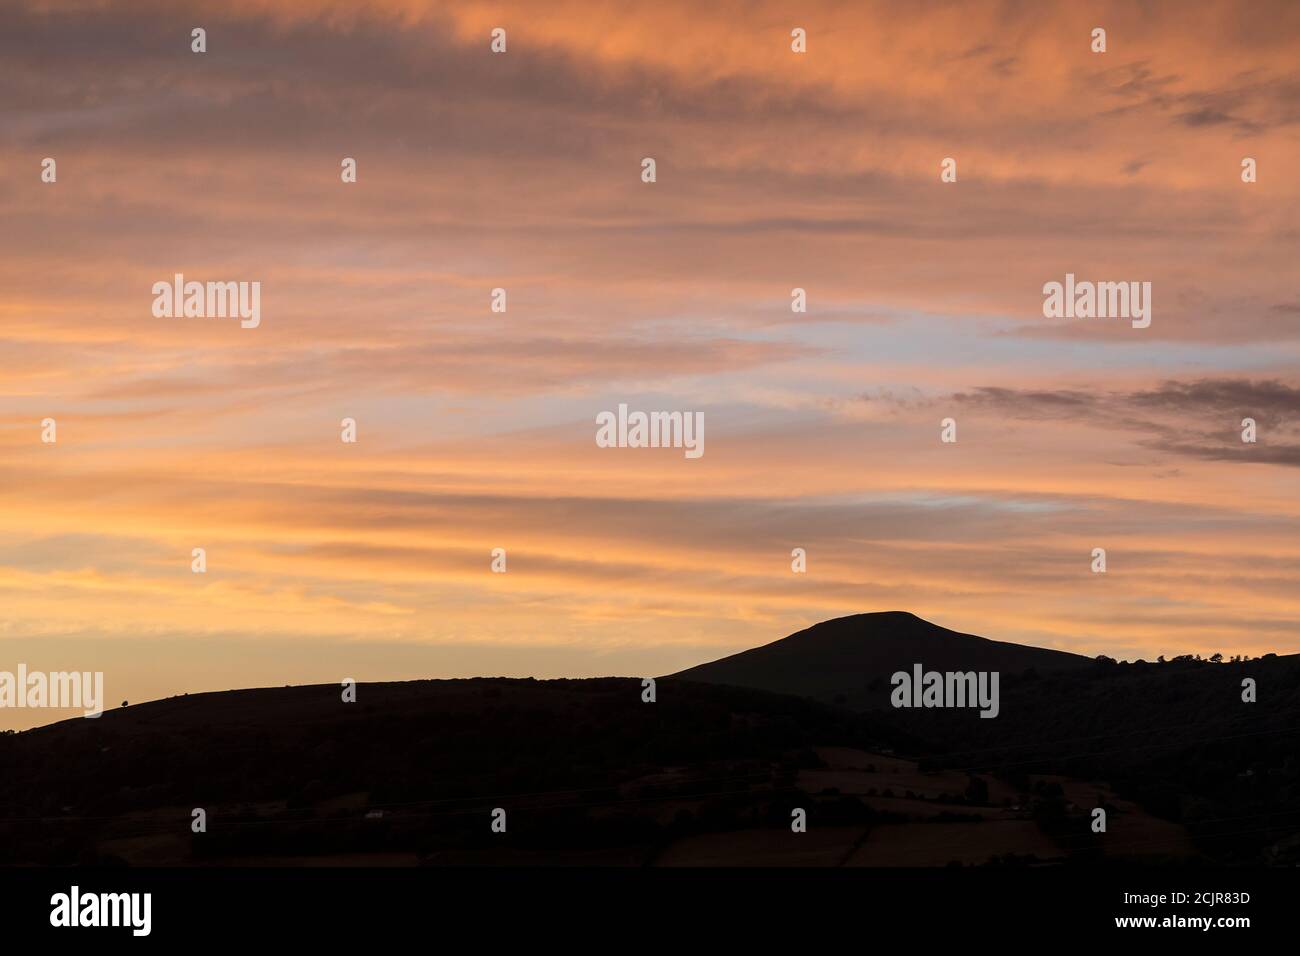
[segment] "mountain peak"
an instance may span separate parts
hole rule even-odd
[[[917,663],[931,670],[990,671],[1020,673],[1031,668],[1043,671],[1071,669],[1091,663],[1087,657],[1049,649],[998,641],[946,629],[906,611],[893,610],[856,614],[824,621],[777,641],[671,675],[679,679],[754,688],[861,705],[881,703],[893,672],[910,670]]]
[[[839,625],[843,622],[856,621],[873,624],[908,623],[916,622],[933,627],[938,626],[912,612],[903,610],[889,610],[883,611],[863,612],[825,620],[797,633],[805,633],[822,627]]]

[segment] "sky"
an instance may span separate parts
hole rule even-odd
[[[1300,288],[1300,5],[1293,3],[564,2],[60,2],[1,0],[0,34],[0,670],[102,670],[111,703],[246,686],[467,676],[657,676],[773,640],[833,616],[898,608],[968,634],[1125,659],[1181,653],[1300,653]],[[1044,318],[1043,286],[1070,273],[1082,280],[1151,282],[1152,320]],[[704,413],[705,450],[597,447],[596,416],[619,406]],[[152,285],[186,279],[261,282],[261,322],[154,316]],[[48,723],[61,711],[3,710],[0,728]],[[357,421],[357,442],[341,442],[341,419]],[[792,572],[791,549],[806,549],[807,573]],[[793,288],[806,289],[807,313],[791,312]],[[508,290],[505,313],[490,310],[494,287]],[[1257,421],[1257,442],[1241,441],[1242,418]],[[191,52],[192,28],[206,30],[206,53]],[[356,183],[341,181],[343,158],[356,159]],[[506,550],[507,572],[491,571],[492,549]],[[806,53],[791,51],[792,29],[806,30]],[[493,28],[506,30],[506,53],[491,51]],[[940,181],[945,157],[956,159],[957,181]],[[1106,549],[1107,572],[1093,573],[1093,548]],[[1106,52],[1091,51],[1093,28],[1106,29]]]

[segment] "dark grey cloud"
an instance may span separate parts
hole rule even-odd
[[[1250,414],[1257,418],[1265,417],[1272,422],[1300,416],[1300,389],[1275,380],[1256,381],[1245,379],[1203,379],[1193,382],[1169,381],[1152,390],[1132,392],[1124,396],[1125,402],[1149,408],[1169,410],[1189,414],[1228,412]]]
[[[1140,443],[1145,447],[1185,457],[1296,466],[1300,464],[1300,389],[1276,380],[1206,379],[1187,382],[1167,381],[1152,389],[1125,391],[1052,390],[981,387],[953,395],[950,400],[966,406],[1013,418],[1040,420],[1065,419],[1094,426],[1146,434]],[[1256,444],[1241,442],[1241,419],[1254,418],[1259,430]]]
[[[1241,121],[1226,113],[1209,107],[1202,107],[1177,114],[1177,119],[1189,127],[1221,125],[1231,123],[1240,123]]]
[[[1236,75],[1230,84],[1220,89],[1200,89],[1175,92],[1184,77],[1175,73],[1157,74],[1147,61],[1143,60],[1100,71],[1090,77],[1110,98],[1122,100],[1121,104],[1102,111],[1110,115],[1140,111],[1166,114],[1176,122],[1187,127],[1232,127],[1246,135],[1300,123],[1300,70],[1281,76],[1266,76],[1257,71],[1249,71]]]
[[[264,149],[332,144],[341,139],[404,144],[413,149],[531,155],[542,152],[552,159],[589,154],[622,130],[655,123],[820,120],[857,115],[861,107],[842,103],[830,90],[747,77],[690,81],[636,62],[608,64],[576,59],[557,48],[520,46],[509,57],[494,57],[457,39],[450,15],[393,29],[390,20],[361,16],[346,27],[323,21],[285,23],[208,8],[201,18],[208,33],[208,53],[198,59],[189,49],[196,13],[179,5],[146,5],[43,12],[22,8],[7,12],[0,36],[0,58],[10,67],[0,73],[0,94],[11,112],[11,130],[30,140],[74,147],[122,142],[192,151],[256,141]]]

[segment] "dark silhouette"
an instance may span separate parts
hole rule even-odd
[[[1118,662],[996,642],[940,629],[911,615],[888,613],[830,621],[774,644],[658,680],[656,702],[643,703],[640,678],[544,681],[492,678],[357,685],[357,703],[343,703],[337,684],[184,695],[0,737],[0,864],[182,864],[211,863],[602,864],[1021,865],[1046,862],[1127,860],[1300,864],[1300,658],[1288,655],[1225,663],[1182,656],[1162,664]],[[990,720],[969,709],[892,709],[888,676],[917,662],[936,670],[1000,669],[1000,713]],[[1241,681],[1255,680],[1259,702],[1242,702]],[[490,828],[495,808],[506,810],[506,833]],[[792,831],[792,812],[806,811],[807,832]],[[194,809],[205,810],[206,831],[190,828]],[[1097,808],[1106,811],[1104,835],[1090,826]]]

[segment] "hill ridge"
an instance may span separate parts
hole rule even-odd
[[[1005,642],[945,628],[904,610],[859,613],[821,622],[775,641],[674,673],[670,678],[745,687],[816,698],[837,703],[878,704],[892,674],[919,664],[933,670],[982,670],[1018,673],[1033,669],[1043,672],[1075,669],[1089,665],[1093,659],[1061,650]]]

